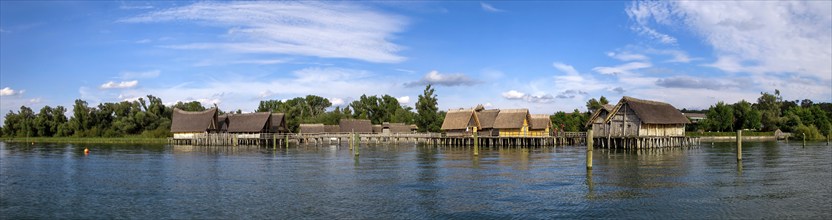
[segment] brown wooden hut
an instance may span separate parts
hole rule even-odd
[[[340,131],[340,126],[338,125],[324,125],[324,129],[326,133],[339,133]]]
[[[275,133],[287,133],[290,131],[289,130],[286,124],[285,115],[284,113],[272,113],[271,116],[270,121],[271,125],[270,132]]]
[[[385,130],[383,126],[384,125],[372,125],[372,129],[373,131],[372,133],[376,134],[380,134],[384,132],[385,132]],[[389,133],[389,130],[388,131]]]
[[[529,136],[529,129],[530,115],[528,109],[507,109],[505,110],[500,110],[495,120],[494,124],[494,128],[499,130],[499,137],[524,137]]]
[[[205,133],[217,131],[218,119],[217,108],[212,108],[204,111],[196,112],[190,112],[175,108],[174,108],[172,116],[171,133],[173,133],[174,139],[190,139],[194,138],[195,134],[205,134]]]
[[[536,137],[545,137],[550,136],[551,125],[551,121],[549,115],[543,114],[531,114],[530,119],[531,117],[531,123],[529,127],[529,136]]]
[[[341,119],[339,122],[340,132],[345,133],[349,133],[353,132],[358,133],[373,133],[373,128],[370,120],[362,119]]]
[[[608,124],[608,135],[612,137],[685,137],[685,125],[691,122],[677,109],[669,104],[661,102],[647,100],[643,100],[625,96],[620,100],[607,117],[604,122]]]
[[[592,129],[594,136],[603,137],[607,136],[608,129],[608,125],[605,120],[614,107],[613,105],[605,104],[599,109],[594,112],[591,116],[587,122],[585,126]]]
[[[404,123],[387,123],[385,128],[387,132],[394,134],[399,133],[411,133],[411,126]]]
[[[498,136],[499,134],[498,129],[494,129],[494,124],[498,115],[500,111],[499,109],[488,109],[490,110],[480,109],[482,110],[476,111],[477,117],[479,120],[481,126],[478,131],[478,135],[486,137],[491,136]]]
[[[445,118],[441,127],[441,129],[446,135],[450,137],[457,136],[468,136],[472,134],[474,128],[480,128],[480,121],[475,113],[474,109],[459,109],[455,110],[449,110],[446,114]]]
[[[217,128],[218,128],[217,132],[222,133],[228,132],[227,131],[229,123],[229,119],[228,118],[229,114],[226,113],[226,114],[219,115],[218,118]]]
[[[326,133],[325,125],[321,124],[300,124],[299,127],[299,133],[302,134],[313,134]]]
[[[271,129],[271,113],[265,112],[256,112],[258,113],[233,114],[229,116],[229,120],[228,133],[236,133],[238,138],[261,138],[262,133],[269,133]]]

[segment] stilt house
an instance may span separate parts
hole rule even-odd
[[[551,124],[551,120],[549,115],[543,114],[533,114],[530,116],[531,120],[531,124],[529,128],[529,136],[536,137],[546,137],[550,136]]]
[[[272,113],[271,116],[270,120],[271,126],[270,132],[275,133],[287,133],[289,132],[288,128],[286,124],[285,115],[284,113]]]
[[[529,136],[529,123],[531,120],[530,115],[528,109],[506,109],[500,111],[497,116],[494,123],[494,128],[499,130],[499,137],[524,137]]]
[[[441,127],[441,131],[445,133],[449,137],[468,136],[472,134],[474,128],[480,128],[480,121],[475,113],[474,109],[457,109],[455,110],[449,110],[446,114],[445,118]]]
[[[171,133],[173,133],[174,139],[192,139],[197,134],[204,134],[217,131],[218,119],[217,108],[213,108],[199,112],[190,112],[175,108],[172,115]]]
[[[499,109],[490,109],[488,110],[483,109],[476,111],[477,117],[480,122],[480,127],[478,131],[478,135],[484,137],[499,136],[498,129],[494,129],[494,125],[497,117],[500,111]]]
[[[229,116],[229,120],[228,133],[232,133],[236,134],[237,138],[244,139],[258,139],[262,137],[265,138],[264,133],[269,133],[271,129],[271,113],[265,112],[256,112],[258,113],[234,114]]]
[[[587,122],[586,127],[592,129],[594,136],[603,137],[607,137],[608,133],[608,124],[604,121],[612,110],[613,110],[614,106],[608,104],[604,104],[601,108],[596,110],[591,116]]]
[[[685,125],[691,122],[677,109],[669,104],[655,101],[643,100],[625,96],[617,104],[603,122],[608,124],[607,131],[608,137],[684,137],[685,133]]]
[[[302,134],[314,134],[325,133],[326,131],[325,129],[325,125],[321,124],[300,124],[299,127],[299,133]]]
[[[350,132],[370,134],[373,133],[373,128],[370,120],[362,119],[342,119],[339,121],[340,127],[340,132],[345,133],[352,133]]]

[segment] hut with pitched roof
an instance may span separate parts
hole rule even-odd
[[[342,119],[339,121],[340,131],[342,133],[362,133],[369,134],[373,133],[373,127],[370,120],[362,119]]]
[[[185,111],[177,108],[174,108],[172,116],[171,131],[174,140],[180,139],[182,140],[195,138],[196,135],[201,134],[206,134],[210,132],[214,132],[218,130],[218,108],[212,108],[204,111],[194,112]]]
[[[315,134],[326,133],[326,128],[324,124],[300,124],[299,127],[299,133],[302,134]]]
[[[607,117],[614,107],[613,105],[605,104],[601,108],[594,111],[585,125],[585,126],[593,131],[593,136],[604,137],[608,136],[608,125],[605,121]]]
[[[604,123],[609,123],[609,135],[613,137],[627,137],[631,136],[642,137],[681,137],[685,136],[685,124],[691,123],[680,111],[671,105],[662,102],[638,99],[631,97],[625,96],[617,104],[606,118]]]
[[[271,129],[271,113],[267,112],[257,112],[255,113],[235,114],[229,115],[229,120],[228,133],[236,134],[237,139],[256,139],[267,138],[262,134],[269,133]]]
[[[477,134],[483,137],[499,136],[498,129],[494,129],[494,124],[498,115],[500,111],[499,109],[490,109],[486,110],[484,109],[480,109],[482,110],[476,111],[476,115],[480,122],[480,127]]]
[[[270,131],[272,133],[287,133],[290,131],[289,130],[286,124],[285,115],[284,113],[272,113],[270,118],[270,122],[271,126]]]
[[[529,123],[531,120],[530,115],[528,109],[503,109],[498,113],[494,123],[494,128],[499,130],[499,137],[526,137],[530,136],[529,129]]]
[[[529,128],[529,136],[534,137],[546,137],[550,136],[551,124],[551,120],[549,115],[543,114],[530,114],[531,122]]]
[[[457,109],[453,110],[449,110],[446,114],[445,118],[441,127],[441,131],[445,133],[445,135],[449,137],[470,136],[472,133],[474,128],[480,128],[480,121],[475,113],[474,109]]]
[[[327,133],[340,133],[340,126],[338,125],[324,125],[324,131]]]

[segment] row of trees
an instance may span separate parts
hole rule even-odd
[[[165,106],[160,98],[148,94],[147,99],[141,98],[135,101],[127,101],[108,103],[102,103],[95,107],[80,99],[76,100],[73,106],[73,113],[68,119],[66,115],[67,109],[62,106],[55,107],[45,106],[36,114],[30,107],[22,106],[18,112],[11,111],[5,115],[5,122],[0,131],[0,135],[8,137],[119,137],[126,136],[165,137],[169,136],[173,109],[178,108],[188,111],[202,111],[207,109],[198,101],[186,102],[179,102],[171,106]],[[255,111],[259,112],[279,112],[287,114],[287,124],[292,131],[297,131],[298,125],[304,123],[338,124],[339,120],[348,118],[369,119],[375,124],[385,122],[417,124],[421,131],[438,132],[444,117],[444,112],[438,111],[437,98],[432,87],[428,85],[416,103],[416,112],[410,107],[401,105],[396,98],[388,95],[378,96],[362,96],[344,108],[336,107],[330,111],[325,111],[333,105],[328,99],[313,95],[298,97],[284,101],[276,100],[261,101]],[[235,113],[241,113],[240,109]]]
[[[731,131],[743,129],[766,131],[780,130],[799,134],[805,134],[808,139],[821,139],[832,132],[832,103],[814,103],[809,99],[789,101],[784,101],[778,89],[772,94],[763,92],[755,104],[743,100],[733,104],[727,104],[720,102],[710,107],[706,112],[707,119],[692,130],[719,131]]]

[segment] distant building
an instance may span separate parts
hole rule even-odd
[[[707,119],[706,114],[702,113],[683,113],[691,122],[692,124],[696,124],[700,123],[706,119]]]
[[[592,129],[594,136],[603,137],[607,136],[608,129],[608,125],[605,121],[607,117],[614,107],[613,105],[605,104],[601,108],[596,110],[591,116],[587,122],[586,127]]]
[[[297,131],[301,134],[313,134],[326,133],[326,129],[325,125],[321,124],[300,124],[299,127],[299,131]]]
[[[236,133],[238,138],[260,138],[262,133],[270,133],[272,128],[271,123],[271,113],[265,112],[259,112],[255,113],[233,114],[228,116],[229,124],[228,129],[228,133]]]
[[[451,137],[456,136],[467,136],[472,134],[474,128],[480,128],[480,122],[477,116],[478,115],[474,113],[474,109],[458,109],[454,110],[449,110],[446,114],[445,118],[441,127],[441,129],[447,136]]]
[[[545,137],[549,136],[552,124],[549,115],[543,114],[531,114],[530,119],[531,117],[531,124],[529,128],[529,136],[538,137]]]
[[[368,134],[373,133],[373,128],[370,120],[362,119],[342,119],[339,121],[340,129],[340,133],[364,133]]]
[[[528,109],[501,109],[496,118],[494,124],[494,128],[499,130],[499,137],[523,137],[530,136],[529,129],[529,123],[531,119]]]
[[[270,132],[275,133],[289,133],[289,130],[286,124],[285,115],[284,113],[272,113],[271,116],[270,121],[271,125]]]

